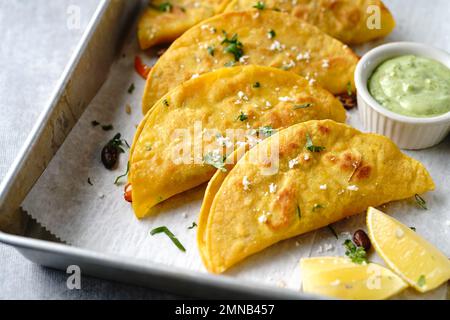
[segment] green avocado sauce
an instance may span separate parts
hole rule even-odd
[[[384,61],[373,73],[368,82],[368,88],[371,95],[384,107],[389,110],[398,114],[416,117],[432,117],[444,114],[450,111],[450,69],[437,61],[412,55],[406,55]]]

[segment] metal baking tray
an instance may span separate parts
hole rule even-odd
[[[143,4],[141,0],[101,0],[97,9],[81,41],[63,74],[49,104],[41,115],[13,165],[0,186],[0,242],[13,246],[29,260],[41,265],[65,271],[69,265],[78,265],[84,274],[96,277],[144,286],[188,296],[208,298],[247,298],[292,299],[317,298],[300,292],[238,281],[229,277],[212,275],[183,270],[145,261],[125,259],[116,255],[104,254],[67,245],[58,240],[20,209],[20,205],[48,165],[88,105],[107,78],[109,69],[117,55],[127,32],[135,20]]]

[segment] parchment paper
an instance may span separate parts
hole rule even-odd
[[[134,32],[129,35],[122,54],[113,65],[108,79],[85,112],[24,202],[23,207],[34,218],[60,239],[73,246],[161,263],[206,273],[196,247],[196,229],[187,229],[197,218],[205,187],[201,186],[164,202],[158,206],[159,214],[141,221],[136,220],[129,204],[123,200],[123,184],[119,186],[114,185],[115,178],[125,172],[129,153],[120,155],[119,169],[111,172],[105,169],[100,160],[101,149],[118,131],[130,144],[137,125],[142,118],[140,102],[145,83],[134,71],[133,63],[135,55],[140,55],[149,64],[154,63],[154,53],[143,53],[138,50]],[[343,243],[356,229],[365,228],[365,214],[361,214],[332,225],[339,235],[338,241],[327,227],[280,243],[247,259],[225,274],[228,276],[296,290],[301,288],[299,261],[300,257],[332,255],[344,255]],[[408,225],[416,227],[418,232],[450,257],[450,168],[449,164],[450,140],[448,136],[445,142],[431,149],[406,153],[422,162],[429,169],[438,189],[424,196],[429,206],[428,211],[418,208],[413,199],[389,204],[381,209]],[[449,43],[450,25],[447,20],[436,21],[435,16],[439,11],[449,7],[447,0],[433,2],[434,8],[427,0],[416,1],[424,7],[428,3],[426,15],[416,12],[408,0],[386,1],[398,21],[397,30],[387,39],[354,49],[360,54],[381,43],[402,40],[426,42],[450,51]],[[151,228],[166,225],[179,239],[188,250],[183,254],[163,235],[149,236]],[[447,289],[446,285],[426,295],[418,295],[409,289],[397,298],[445,298]],[[348,113],[348,123],[361,130],[357,109]],[[90,124],[94,120],[106,125],[113,124],[115,130],[106,132],[100,126],[94,127]],[[420,24],[427,31],[417,32],[417,20],[411,20],[415,16],[420,17]],[[380,258],[372,253],[370,260],[384,264]],[[136,86],[132,94],[126,92],[132,83]],[[126,114],[127,103],[133,108],[131,114]],[[88,184],[88,177],[93,185]]]

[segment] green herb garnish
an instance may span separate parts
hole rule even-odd
[[[134,83],[132,83],[129,88],[128,91],[129,94],[132,94],[134,92],[135,88],[135,87]]]
[[[275,38],[276,34],[276,32],[272,29],[271,28],[268,32],[268,36],[270,40],[271,39]]]
[[[321,209],[325,208],[323,205],[319,204],[314,204],[312,211],[314,212]]]
[[[273,135],[274,133],[274,129],[270,126],[264,126],[259,128],[259,132],[260,134],[266,136],[264,137],[269,137]]]
[[[180,250],[184,252],[186,252],[186,250],[184,247],[172,232],[165,226],[162,226],[151,230],[150,235],[153,236],[156,234],[163,233],[165,233],[170,239],[177,247]]]
[[[212,56],[214,56],[215,50],[213,46],[208,46],[207,49],[208,54]]]
[[[305,148],[310,151],[313,152],[320,152],[326,149],[322,146],[317,146],[313,144],[312,140],[309,134],[307,132],[306,137],[306,143]]]
[[[362,247],[357,247],[351,240],[347,239],[343,244],[346,249],[345,255],[349,257],[350,258],[352,262],[359,264],[366,263],[368,262],[367,258],[367,254],[364,248]]]
[[[411,225],[410,229],[415,232],[416,232],[416,227],[412,227]]]
[[[417,285],[420,287],[423,287],[426,283],[426,279],[425,275],[421,275],[418,279],[417,281]]]
[[[121,139],[121,135],[122,134],[118,133],[108,142],[108,146],[109,145],[115,148],[121,153],[125,153],[125,150],[122,148],[124,145],[128,147],[129,149],[129,146],[127,142],[123,139]]]
[[[338,239],[338,235],[334,229],[331,225],[326,226],[328,227],[328,228],[335,237],[337,239]]]
[[[128,161],[126,171],[123,175],[118,176],[115,180],[114,183],[116,186],[120,180],[121,179],[127,176],[129,172],[130,167],[130,163]]]
[[[296,207],[296,214],[300,220],[301,217],[301,210],[298,204]]]
[[[151,151],[152,149],[152,145],[151,144],[147,144],[145,147],[146,152],[147,151]]]
[[[169,107],[169,103],[167,99],[164,99],[163,102],[164,106]]]
[[[197,222],[193,222],[191,226],[187,228],[190,230],[198,226],[196,223]]]
[[[253,88],[260,88],[261,86],[260,82],[256,82],[253,84]]]
[[[419,195],[417,194],[415,194],[415,198],[416,202],[422,209],[427,210],[428,210],[426,201]]]
[[[224,172],[226,172],[225,163],[224,163],[226,158],[221,156],[220,154],[215,154],[211,152],[209,153],[207,153],[204,157],[204,163],[212,166]]]
[[[300,109],[305,109],[310,107],[314,104],[310,103],[304,103],[306,104],[296,105],[292,108],[295,110]]]
[[[239,120],[243,122],[244,121],[248,120],[248,115],[247,115],[242,112],[241,112],[239,116],[238,115],[237,120]]]
[[[159,11],[164,12],[171,12],[171,11],[173,7],[173,5],[172,4],[168,2],[163,2],[165,3],[162,3],[157,7]]]
[[[257,9],[260,10],[264,10],[265,8],[265,3],[263,1],[259,1],[252,7]]]
[[[347,84],[347,92],[348,96],[352,96],[353,95],[352,86],[351,82],[349,81]]]
[[[92,126],[95,127],[101,124],[97,121],[95,120],[94,119],[91,123]]]
[[[235,62],[238,62],[241,57],[242,57],[244,53],[243,49],[243,45],[238,39],[238,35],[234,34],[229,40],[225,31],[224,32],[225,39],[220,43],[226,45],[223,52],[232,54],[234,56]]]
[[[233,67],[235,65],[235,61],[230,61],[226,63],[223,65],[226,67]]]
[[[114,129],[113,125],[111,124],[107,125],[102,125],[102,129],[105,131],[110,131]]]

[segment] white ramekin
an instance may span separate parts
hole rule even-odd
[[[362,57],[357,66],[355,73],[355,81],[357,92],[357,99],[360,116],[366,131],[385,135],[395,142],[401,149],[424,149],[435,145],[442,141],[450,131],[450,112],[436,117],[422,118],[411,117],[398,114],[390,111],[379,104],[370,94],[368,90],[368,80],[372,74],[375,68],[388,59],[399,56],[411,54],[433,59],[442,63],[450,69],[450,55],[443,51],[423,44],[408,42],[397,42],[380,46],[370,51]]]

